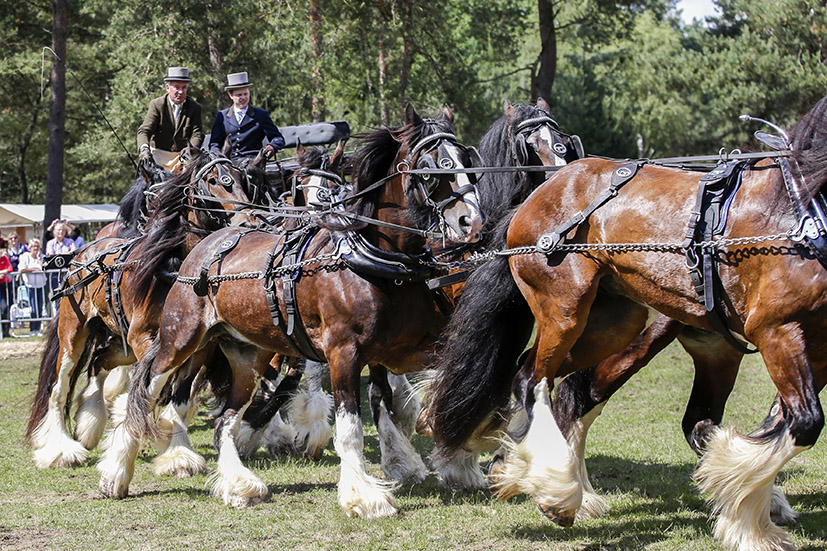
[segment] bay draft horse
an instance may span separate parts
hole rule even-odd
[[[171,283],[158,276],[164,270],[174,271],[184,256],[203,235],[230,222],[248,221],[247,215],[235,211],[238,202],[247,200],[241,185],[241,173],[232,167],[227,159],[204,153],[187,165],[186,169],[161,187],[147,223],[148,234],[131,241],[123,238],[103,238],[90,243],[75,259],[75,264],[83,267],[72,272],[65,283],[69,288],[88,276],[97,278],[60,298],[57,320],[49,325],[40,371],[26,434],[36,465],[40,468],[74,466],[83,462],[102,436],[107,419],[107,411],[102,395],[102,387],[107,373],[115,367],[133,363],[145,354],[145,348],[155,335],[162,305]],[[89,383],[77,399],[75,441],[68,432],[67,419],[74,387],[79,377],[91,365]],[[123,251],[125,255],[120,262],[137,264],[121,270],[99,271],[113,267]],[[231,214],[214,214],[208,209],[218,209]],[[113,297],[120,293],[122,302]]]
[[[561,166],[582,156],[577,139],[563,133],[551,115],[549,104],[539,97],[535,105],[505,102],[503,115],[495,121],[481,138],[479,152],[483,166],[514,168],[544,166]],[[387,480],[424,480],[425,467],[409,443],[415,429],[427,435],[427,426],[416,426],[421,408],[418,396],[405,375],[393,375],[380,365],[371,365],[368,389],[369,406],[380,437],[381,466]],[[254,400],[244,417],[237,441],[241,457],[250,457],[262,442],[269,450],[282,451],[295,441],[311,458],[320,453],[329,432],[317,421],[323,418],[325,405],[321,393],[300,394],[293,398],[287,413],[289,424],[284,424],[276,408],[288,398],[282,392],[267,390],[267,400]],[[494,243],[495,226],[511,208],[519,204],[545,180],[545,171],[518,171],[486,172],[477,182],[480,205],[485,221],[480,241],[441,248],[441,243],[431,243],[432,247],[456,259],[472,252],[505,246],[504,235],[501,243]],[[299,180],[295,202],[302,205],[314,205],[342,190],[342,179],[336,174],[337,154],[325,162],[321,151],[298,148],[297,152],[302,169],[295,174]],[[480,436],[464,454],[456,454],[448,460],[438,456],[432,458],[441,483],[454,488],[480,488],[488,486],[478,461],[479,453],[490,449],[495,440]],[[306,359],[310,389],[320,389],[321,365]],[[445,307],[457,298],[461,288],[459,284],[436,292],[445,295],[448,300],[437,299]],[[297,436],[291,437],[292,426],[298,420],[318,429],[309,430],[296,425]],[[291,365],[289,373],[302,375]],[[527,330],[526,341],[531,332],[532,320]],[[392,451],[400,448],[408,451],[402,453]],[[271,383],[262,380],[262,387]],[[322,170],[329,165],[332,170]]]
[[[647,326],[656,310],[688,326],[712,330],[687,273],[683,256],[649,249],[631,252],[593,249],[585,251],[517,254],[490,262],[473,275],[446,332],[430,414],[435,437],[444,454],[460,448],[478,424],[508,397],[518,351],[492,339],[491,323],[503,323],[509,300],[525,300],[537,321],[537,338],[524,364],[530,372],[522,395],[528,418],[522,441],[511,443],[495,486],[500,498],[529,493],[545,515],[564,525],[571,525],[584,494],[577,453],[566,441],[552,415],[550,390],[555,379],[594,365],[627,347]],[[787,532],[772,522],[770,513],[774,478],[787,461],[816,442],[825,421],[818,394],[827,380],[827,345],[823,338],[827,305],[827,272],[806,245],[789,241],[778,246],[736,246],[718,253],[721,290],[728,328],[757,347],[779,392],[762,426],[746,437],[729,428],[713,428],[703,443],[703,454],[695,475],[701,491],[709,496],[715,518],[714,536],[727,548],[741,551],[795,549]],[[669,242],[685,233],[698,185],[696,173],[644,164],[616,196],[568,233],[567,243],[593,244]],[[532,247],[607,189],[612,175],[623,163],[600,159],[587,159],[570,164],[553,176],[518,209],[508,228],[508,247]],[[800,223],[776,161],[765,159],[747,168],[731,207],[724,239],[789,235]],[[804,205],[822,190],[827,173],[827,97],[792,129],[792,144],[802,172]],[[480,312],[483,302],[490,312]]]
[[[396,513],[391,486],[366,473],[359,396],[360,373],[366,364],[381,364],[396,374],[421,370],[432,352],[434,339],[444,322],[423,279],[388,280],[336,266],[331,271],[319,268],[295,281],[301,328],[315,354],[329,363],[336,414],[334,446],[341,459],[339,502],[348,514],[378,518]],[[114,429],[113,443],[101,459],[99,489],[109,497],[126,496],[141,436],[156,431],[149,416],[168,379],[205,343],[216,337],[233,370],[233,386],[224,413],[216,422],[218,464],[212,491],[231,506],[248,506],[269,497],[268,487],[240,462],[234,440],[242,417],[260,376],[274,354],[297,355],[282,326],[274,324],[266,289],[260,280],[234,277],[210,286],[206,297],[199,297],[181,280],[173,286],[165,303],[156,352],[144,358],[132,383],[127,418]],[[478,240],[482,224],[476,189],[467,175],[441,176],[428,182],[397,172],[397,166],[416,166],[425,156],[434,161],[447,155],[458,167],[471,167],[470,156],[451,134],[453,115],[447,106],[437,119],[422,119],[409,105],[402,127],[381,129],[365,136],[355,155],[352,199],[344,211],[320,220],[321,230],[307,243],[305,257],[311,259],[335,253],[342,243],[336,239],[338,232],[358,232],[373,252],[417,265],[426,251],[425,230],[437,226],[448,240],[460,242]],[[243,234],[237,246],[210,269],[212,274],[242,274],[255,265],[264,269],[283,254],[284,234],[259,231]],[[238,230],[230,229],[217,232],[197,245],[181,266],[181,276],[196,276],[220,243]],[[272,286],[280,319],[288,320],[282,286],[275,280]],[[417,229],[417,234],[402,227]]]

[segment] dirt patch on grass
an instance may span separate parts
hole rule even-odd
[[[3,361],[16,358],[20,358],[35,357],[40,355],[45,345],[45,338],[27,338],[23,339],[7,338],[0,340],[0,361]]]
[[[0,549],[21,551],[26,550],[34,550],[41,551],[54,549],[58,549],[54,541],[59,532],[56,530],[48,531],[28,527],[18,528],[8,528],[0,526]]]

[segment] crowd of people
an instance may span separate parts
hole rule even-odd
[[[68,254],[83,246],[85,241],[80,231],[65,220],[55,220],[46,231],[52,236],[43,248],[40,238],[31,238],[28,243],[21,242],[19,235],[14,230],[4,237],[0,235],[0,338],[7,338],[11,336],[13,318],[29,318],[29,335],[34,336],[42,335],[40,318],[45,317],[47,305],[49,279],[44,269],[44,257],[57,254]],[[60,274],[54,272],[51,288],[56,288],[60,280]],[[25,312],[25,316],[12,316],[15,307],[18,313]]]

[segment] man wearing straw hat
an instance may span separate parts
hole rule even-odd
[[[284,148],[285,141],[266,110],[250,106],[250,83],[246,72],[227,74],[227,84],[225,88],[234,105],[218,112],[215,119],[210,138],[210,150],[220,151],[228,138],[232,149],[230,156],[232,160],[253,157],[262,149],[263,142],[266,137],[265,155],[269,157]]]
[[[140,160],[147,160],[152,156],[157,163],[171,172],[178,167],[180,160],[180,151],[189,144],[200,148],[204,136],[202,128],[201,106],[192,99],[187,98],[187,89],[191,81],[187,67],[169,67],[164,79],[166,94],[151,101],[145,118],[138,130],[137,137]]]

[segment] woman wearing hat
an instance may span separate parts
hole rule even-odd
[[[157,163],[172,172],[178,165],[181,150],[189,143],[196,147],[200,147],[204,136],[202,126],[201,105],[187,97],[188,86],[191,81],[187,67],[169,67],[168,72],[164,79],[166,94],[151,101],[146,116],[137,133],[137,143],[141,160],[148,160],[151,154]]]
[[[249,104],[251,84],[246,71],[227,75],[228,84],[225,88],[234,105],[217,113],[211,133],[210,142],[210,150],[221,151],[228,137],[232,150],[230,155],[232,159],[255,156],[261,149],[266,137],[265,153],[268,157],[284,148],[285,141],[266,110],[253,107]]]

